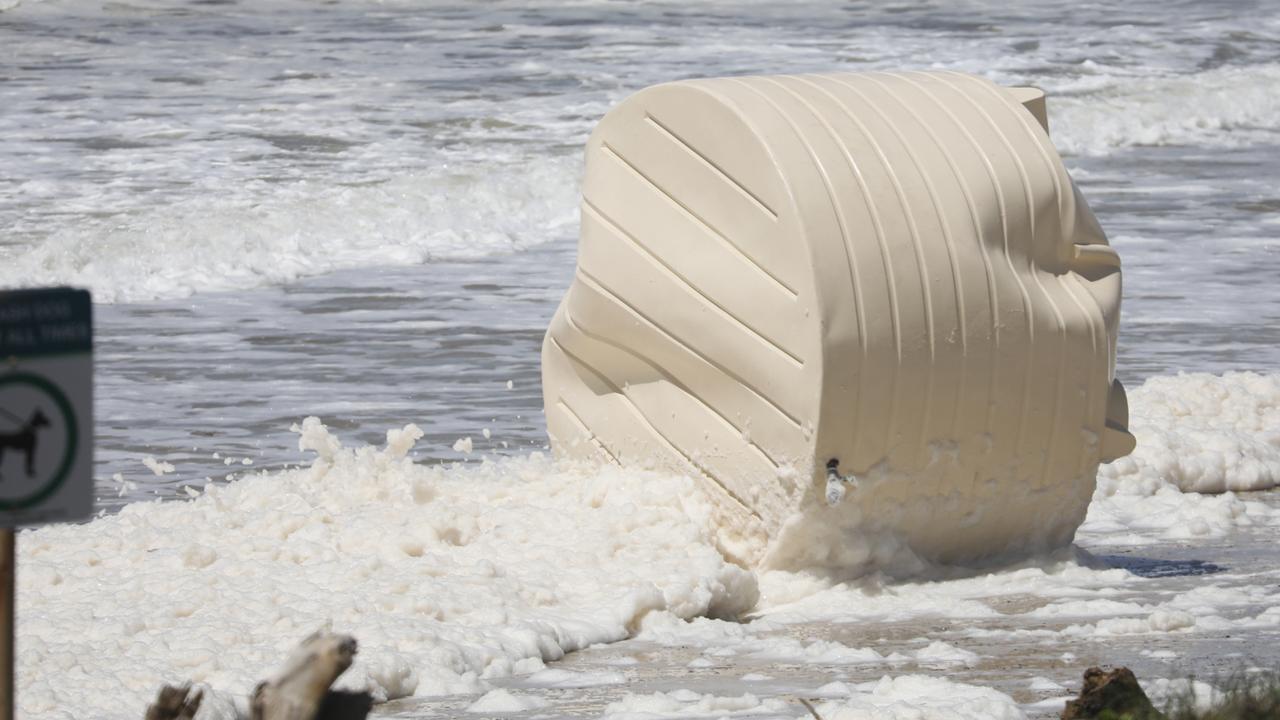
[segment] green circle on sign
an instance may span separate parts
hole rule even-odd
[[[0,511],[6,511],[27,509],[41,502],[58,490],[70,472],[75,456],[78,440],[78,430],[75,416],[69,401],[58,387],[43,377],[28,373],[14,373],[0,376],[0,387],[11,384],[32,386],[42,391],[54,401],[62,415],[67,437],[67,446],[62,462],[50,481],[34,492],[25,497],[9,500],[0,499]]]

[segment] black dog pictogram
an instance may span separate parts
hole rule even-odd
[[[35,472],[34,464],[38,439],[38,431],[50,425],[48,419],[38,407],[16,433],[0,433],[0,462],[3,462],[4,452],[7,448],[25,453],[25,470],[28,477],[34,476]]]

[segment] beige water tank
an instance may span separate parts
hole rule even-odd
[[[1120,263],[1049,140],[1043,93],[948,71],[723,78],[683,81],[647,88],[621,103],[603,118],[587,144],[577,272],[543,342],[543,380],[547,424],[554,449],[562,455],[681,472],[703,479],[713,499],[722,551],[743,564],[771,567],[823,566],[852,570],[867,563],[976,561],[1069,544],[1091,498],[1097,466],[1132,450],[1123,390],[1113,377],[1121,283]]]

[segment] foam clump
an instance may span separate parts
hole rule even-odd
[[[1099,485],[1104,494],[1152,494],[1163,484],[1172,484],[1182,491],[1206,493],[1266,490],[1280,485],[1280,375],[1267,375],[1250,372],[1230,372],[1223,375],[1192,373],[1153,377],[1131,393],[1130,428],[1139,442],[1134,453],[1099,469]]]
[[[1222,537],[1239,528],[1270,525],[1280,519],[1280,513],[1263,503],[1238,496],[1237,492],[1270,490],[1280,485],[1280,375],[1230,371],[1223,375],[1196,373],[1152,377],[1131,393],[1130,428],[1139,442],[1133,454],[1100,468],[1094,498],[1078,538],[1089,544],[1143,544],[1158,540],[1185,540]]]
[[[532,695],[516,694],[504,689],[494,689],[485,694],[466,708],[468,713],[516,713],[543,708],[549,704],[546,699]]]
[[[658,692],[646,695],[628,694],[618,701],[609,704],[605,709],[603,720],[655,720],[667,718],[716,718],[759,715],[768,713],[779,714],[790,710],[787,703],[777,698],[760,698],[753,694],[747,693],[740,696],[719,696],[712,694],[701,694],[685,688],[669,692]]]
[[[361,653],[335,687],[369,691],[379,700],[414,695],[486,692],[486,679],[531,671],[578,648],[628,637],[647,613],[658,610],[683,618],[734,615],[756,604],[755,577],[722,559],[714,549],[706,520],[710,510],[692,480],[649,473],[557,465],[538,456],[460,467],[418,466],[405,457],[422,432],[413,426],[388,433],[387,447],[346,448],[317,419],[309,418],[297,427],[301,446],[319,455],[310,468],[251,476],[227,486],[212,486],[191,502],[138,503],[86,525],[48,527],[22,534],[18,606],[33,609],[24,616],[18,684],[22,716],[37,717],[64,712],[105,719],[138,717],[161,682],[191,680],[232,696],[244,696],[300,638],[327,624],[361,639]]]
[[[894,677],[885,676],[876,682],[849,685],[835,682],[823,687],[831,695],[843,689],[849,697],[821,703],[817,708],[818,714],[827,720],[1025,720],[1025,714],[1009,696],[994,689],[954,682],[946,679],[919,675]]]
[[[878,681],[858,684],[835,682],[823,686],[810,694],[833,699],[818,705],[816,709],[818,715],[829,720],[1025,720],[1025,715],[1010,697],[993,689],[953,682],[946,679],[915,675],[895,677],[885,676]],[[630,694],[608,706],[604,714],[605,720],[656,720],[666,718],[713,718],[770,715],[795,716],[804,707],[778,698],[760,698],[750,693],[739,696],[719,696],[683,689],[644,695]]]
[[[782,626],[767,619],[758,618],[747,624],[702,618],[687,622],[668,613],[654,612],[645,617],[638,639],[668,647],[687,647],[691,644],[703,645],[703,654],[718,657],[741,657],[772,663],[784,663],[790,665],[899,665],[912,662],[929,667],[971,666],[977,663],[978,655],[937,640],[910,654],[896,653],[885,655],[869,647],[852,647],[836,641],[813,637],[802,639],[778,631]],[[818,603],[844,607],[852,603],[837,590],[814,598]],[[756,609],[768,616],[770,609],[766,604]],[[940,603],[931,611],[935,614],[945,606]]]

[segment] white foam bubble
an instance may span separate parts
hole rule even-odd
[[[964,666],[971,667],[979,662],[979,654],[949,644],[941,641],[933,641],[923,648],[915,652],[913,656],[917,663],[928,666],[937,667]]]
[[[21,713],[31,718],[64,711],[80,717],[137,718],[162,681],[193,680],[239,696],[280,665],[292,644],[325,623],[359,638],[359,655],[338,686],[369,689],[377,698],[486,691],[485,678],[531,671],[571,650],[627,637],[646,614],[657,609],[681,617],[738,613],[755,604],[754,578],[716,554],[705,521],[709,511],[692,480],[616,470],[573,471],[536,457],[451,469],[412,465],[404,455],[421,432],[412,427],[389,433],[387,448],[346,449],[313,418],[303,424],[301,443],[321,456],[307,469],[251,476],[187,502],[143,503],[83,526],[53,526],[22,534],[19,605],[40,610],[24,615],[18,676]],[[70,671],[81,679],[70,685],[64,679]]]
[[[987,601],[991,598],[1032,594],[1044,598],[1094,597],[1100,589],[1121,587],[1131,582],[1134,576],[1127,571],[1100,566],[1085,554],[1068,549],[1046,557],[1032,558],[1020,564],[987,571],[953,569],[949,580],[946,568],[937,568],[938,575],[911,581],[891,580],[876,572],[853,579],[802,572],[769,571],[759,575],[763,617],[778,623],[815,622],[896,622],[933,617],[946,617],[954,619],[985,619],[998,617],[1000,613]]]
[[[791,709],[785,701],[775,698],[762,699],[749,693],[738,696],[719,696],[712,694],[701,694],[685,688],[669,692],[659,692],[646,695],[627,694],[622,699],[609,704],[605,709],[603,720],[658,720],[666,718],[715,718],[759,715],[769,713],[779,714]]]
[[[524,680],[528,685],[545,688],[571,689],[621,684],[626,683],[626,676],[619,672],[607,671],[590,671],[584,672],[567,670],[559,668],[547,668],[527,676]]]
[[[941,678],[918,675],[908,675],[897,677],[886,676],[877,682],[852,685],[832,682],[823,688],[827,697],[843,690],[849,698],[825,702],[817,707],[819,715],[830,720],[1024,720],[1025,714],[1009,696],[993,689],[960,683]]]
[[[161,476],[175,472],[175,466],[167,462],[157,461],[154,457],[148,456],[142,459],[142,464],[150,470],[155,476]]]
[[[1099,478],[1107,483],[1106,494],[1126,493],[1147,494],[1142,491],[1160,484],[1171,484],[1185,492],[1218,493],[1229,491],[1267,490],[1280,485],[1280,374],[1267,375],[1250,372],[1230,372],[1223,375],[1196,373],[1152,377],[1130,393],[1131,414],[1130,427],[1138,441],[1134,454],[1102,468]]]
[[[466,708],[467,713],[518,713],[547,707],[549,703],[545,698],[526,694],[519,694],[503,689],[495,689],[486,693]]]
[[[1144,617],[1132,618],[1125,617],[1104,619],[1094,623],[1068,626],[1061,631],[1062,635],[1093,638],[1122,635],[1132,635],[1189,631],[1197,625],[1197,619],[1192,614],[1182,611],[1160,608]]]
[[[646,616],[637,639],[670,647],[702,646],[705,657],[741,657],[773,664],[830,665],[897,665],[913,663],[928,667],[972,666],[979,660],[976,654],[940,641],[927,642],[925,646],[909,653],[894,652],[887,655],[867,647],[853,647],[837,641],[816,637],[798,638],[785,633],[783,626],[766,619],[744,624],[700,618],[685,622],[669,613],[655,612]],[[841,600],[837,592],[823,595],[821,601],[832,604]],[[707,667],[712,664],[699,657],[697,667]]]
[[[1223,537],[1237,528],[1270,524],[1280,521],[1280,514],[1265,504],[1236,496],[1233,491],[1267,490],[1280,485],[1280,375],[1236,372],[1219,375],[1196,373],[1154,377],[1130,392],[1130,428],[1138,442],[1133,454],[1100,468],[1094,499],[1079,537],[1089,544],[1139,544],[1156,540]]]

